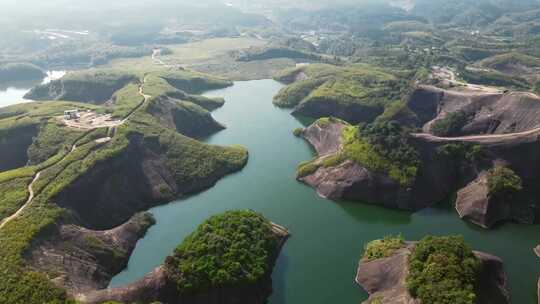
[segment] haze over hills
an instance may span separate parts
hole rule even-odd
[[[393,303],[530,304],[538,301],[540,264],[540,187],[540,0],[144,0],[140,1],[4,0],[0,5],[0,263],[0,304],[201,304]]]

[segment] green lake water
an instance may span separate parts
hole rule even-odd
[[[368,295],[354,283],[356,268],[366,242],[392,234],[402,234],[407,240],[416,240],[428,234],[440,235],[461,234],[476,249],[497,255],[504,259],[511,287],[513,304],[536,303],[536,285],[540,272],[540,260],[532,251],[540,241],[540,226],[507,224],[491,231],[482,230],[459,219],[455,211],[450,206],[441,206],[414,213],[391,210],[355,202],[335,202],[319,198],[314,190],[295,180],[295,170],[299,162],[313,158],[313,152],[306,142],[291,135],[294,129],[303,125],[286,111],[272,106],[272,98],[282,86],[273,80],[236,82],[233,87],[208,93],[209,96],[224,96],[226,105],[212,114],[228,128],[207,139],[208,143],[221,145],[240,144],[248,148],[250,153],[249,163],[242,171],[224,178],[214,187],[199,194],[151,209],[158,222],[137,245],[127,268],[112,280],[112,287],[132,282],[158,266],[173,249],[207,217],[232,209],[252,209],[262,213],[271,220],[288,228],[292,235],[282,251],[273,273],[273,291],[269,304],[295,304],[360,303]]]

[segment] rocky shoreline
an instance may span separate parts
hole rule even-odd
[[[122,287],[90,291],[82,293],[75,294],[74,298],[82,303],[93,304],[102,303],[106,301],[116,301],[128,303],[139,302],[146,302],[160,301],[164,303],[222,304],[237,303],[265,303],[272,290],[271,272],[265,274],[263,278],[254,284],[249,284],[245,286],[233,286],[220,288],[206,293],[190,294],[177,294],[172,283],[168,281],[165,266],[159,266],[140,280]],[[272,269],[282,248],[289,236],[289,233],[287,229],[272,222],[272,231],[279,241],[273,253],[268,262],[270,265],[269,269]]]
[[[410,144],[418,152],[420,163],[414,182],[409,185],[401,185],[384,172],[370,170],[363,164],[349,160],[330,165],[320,166],[309,174],[298,178],[315,189],[323,197],[335,200],[356,200],[404,210],[419,210],[444,200],[457,192],[456,209],[460,217],[485,228],[489,228],[501,222],[512,221],[523,223],[534,223],[538,217],[538,208],[531,201],[540,194],[534,186],[540,177],[536,156],[540,149],[537,132],[533,129],[524,133],[443,138],[425,134],[410,134],[408,140]],[[315,148],[318,155],[314,163],[323,163],[342,149],[341,131],[348,125],[345,121],[332,120],[324,123],[316,122],[302,131],[300,135]],[[486,175],[489,170],[499,166],[511,168],[522,181],[524,189],[510,199],[496,199],[489,194]],[[466,159],[465,153],[469,153],[470,149],[477,149],[479,156],[475,161]],[[430,96],[426,88],[422,87],[413,96]],[[443,149],[460,153],[464,155],[441,155]],[[433,97],[447,94],[433,92]],[[430,117],[423,120],[428,122]]]
[[[377,259],[371,261],[361,260],[358,267],[355,282],[362,287],[365,291],[369,293],[369,299],[363,302],[365,304],[391,304],[421,304],[420,300],[413,298],[409,292],[406,285],[406,279],[409,274],[409,269],[408,262],[411,251],[415,247],[416,242],[407,242],[405,247],[397,250],[389,257]],[[473,251],[474,255],[478,258],[481,263],[481,269],[477,276],[478,285],[476,288],[477,304],[506,304],[510,303],[510,298],[507,283],[507,278],[503,268],[503,261],[498,257],[478,251]]]

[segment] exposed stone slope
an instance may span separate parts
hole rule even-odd
[[[299,179],[314,187],[321,196],[335,200],[353,200],[381,205],[386,207],[410,210],[417,210],[430,206],[447,198],[458,190],[456,208],[460,216],[483,227],[491,227],[499,222],[511,220],[523,223],[531,223],[538,219],[538,213],[533,199],[539,195],[536,185],[539,178],[540,165],[537,161],[537,156],[540,151],[537,130],[525,134],[483,135],[478,137],[442,138],[424,134],[414,135],[409,140],[419,154],[420,162],[414,183],[407,186],[401,185],[386,173],[369,170],[367,165],[347,160],[335,164],[319,166],[313,171]],[[488,197],[487,186],[482,172],[497,164],[503,164],[511,168],[522,180],[524,190],[510,202],[504,202]],[[317,163],[323,163],[332,157],[332,153],[340,150],[337,131],[340,123],[335,121],[321,128],[320,124],[314,124],[303,131],[302,136],[319,151],[327,153],[319,154]],[[475,160],[466,157],[474,149],[480,152]],[[453,152],[443,153],[444,148]]]
[[[205,293],[183,294],[178,294],[172,284],[167,277],[165,266],[159,266],[140,280],[128,285],[122,287],[93,291],[76,295],[76,299],[83,303],[96,304],[111,300],[126,303],[142,302],[147,303],[158,301],[165,303],[215,304],[228,304],[241,303],[264,304],[272,290],[271,272],[265,274],[263,278],[257,282],[248,284],[244,286],[232,286],[215,290]],[[279,242],[272,257],[267,261],[272,265],[268,269],[272,269],[281,249],[289,235],[288,231],[283,227],[273,224],[273,233],[279,238]]]
[[[114,275],[118,273],[126,266],[130,256],[138,240],[145,234],[147,229],[155,222],[149,213],[142,213],[133,217],[127,222],[111,230],[98,231],[86,229],[74,224],[61,224],[54,229],[50,238],[33,246],[27,258],[30,267],[51,274],[53,281],[58,285],[64,288],[72,294],[106,287]]]
[[[371,295],[368,300],[362,303],[385,304],[420,304],[419,300],[413,298],[408,291],[405,283],[408,273],[408,258],[415,243],[408,243],[406,247],[398,250],[389,257],[368,261],[362,260],[359,265],[355,281]],[[506,304],[510,302],[506,275],[503,268],[503,262],[500,258],[481,252],[473,252],[483,265],[477,279],[480,285],[476,288],[477,304]]]
[[[443,119],[450,113],[462,112],[466,119],[465,123],[459,127],[459,135],[488,134],[506,134],[526,131],[540,126],[540,96],[524,92],[490,93],[462,90],[445,90],[430,86],[420,86],[412,94],[407,105],[419,118],[424,132],[431,133],[434,124]]]

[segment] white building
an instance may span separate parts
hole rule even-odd
[[[79,111],[76,109],[72,110],[68,110],[64,111],[64,119],[66,120],[70,120],[79,118]]]

